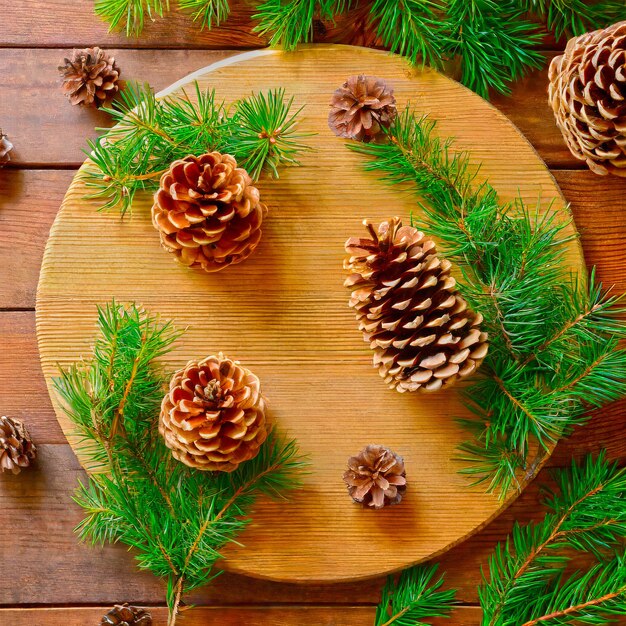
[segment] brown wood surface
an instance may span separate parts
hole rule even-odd
[[[360,230],[363,216],[380,221],[392,213],[421,219],[411,195],[390,189],[362,170],[362,157],[351,153],[327,128],[328,95],[352,72],[368,71],[393,83],[399,108],[410,102],[423,114],[437,116],[441,136],[454,136],[459,150],[469,149],[474,163],[507,201],[519,195],[533,203],[541,194],[543,211],[555,211],[559,220],[571,219],[555,181],[530,145],[502,114],[459,84],[431,70],[414,71],[404,59],[366,48],[318,44],[290,54],[267,50],[243,54],[195,73],[193,78],[229,103],[247,93],[282,85],[303,111],[300,130],[314,135],[307,141],[314,150],[302,157],[302,167],[287,169],[278,180],[261,179],[259,186],[270,213],[264,224],[264,238],[252,260],[213,276],[186,270],[162,252],[150,219],[151,195],[145,194],[134,203],[132,219],[121,221],[117,215],[96,215],[83,181],[77,178],[70,187],[47,244],[38,290],[37,323],[40,350],[46,378],[58,375],[58,368],[83,356],[92,344],[96,305],[114,298],[119,302],[135,301],[188,330],[169,360],[171,367],[219,350],[240,359],[258,374],[270,403],[270,418],[295,438],[312,463],[303,486],[288,503],[263,500],[254,508],[254,523],[241,535],[241,545],[226,547],[224,568],[260,577],[295,582],[354,580],[395,571],[440,554],[474,533],[502,510],[503,503],[480,486],[470,487],[452,457],[468,434],[450,418],[472,416],[461,401],[459,389],[433,394],[399,394],[385,388],[371,367],[371,355],[356,328],[342,284],[343,241]],[[347,458],[370,442],[382,442],[404,456],[411,485],[401,505],[373,514],[350,501],[341,478]],[[580,245],[574,240],[567,250],[569,268],[576,273],[584,267]],[[190,77],[166,90],[168,95],[179,93],[193,82]],[[75,430],[61,409],[58,419],[67,435]],[[497,150],[490,138],[497,137]]]
[[[157,88],[214,60],[209,51],[135,50],[139,47],[170,46],[189,30],[179,21],[161,25],[162,35],[130,42],[119,36],[107,37],[105,28],[91,13],[91,1],[69,3],[65,0],[12,2],[0,0],[0,125],[19,138],[16,144],[17,169],[0,170],[0,397],[0,412],[25,418],[42,452],[36,470],[16,477],[0,475],[0,607],[0,624],[24,625],[96,624],[105,607],[124,600],[153,605],[163,604],[164,589],[149,574],[137,572],[127,551],[121,545],[95,549],[78,543],[71,530],[81,516],[69,497],[82,473],[55,418],[38,362],[33,309],[37,278],[46,236],[74,172],[53,169],[72,167],[81,159],[80,151],[94,124],[105,125],[106,118],[71,108],[57,92],[56,66],[71,45],[105,45],[129,48],[118,52],[126,79],[151,80]],[[573,210],[589,265],[596,264],[601,280],[626,291],[626,180],[595,177],[569,155],[555,128],[546,99],[546,70],[515,85],[512,98],[496,97],[493,102],[513,120],[547,161]],[[214,606],[226,605],[233,624],[248,624],[247,606],[288,604],[326,607],[331,625],[372,624],[373,620],[357,606],[375,604],[383,581],[377,578],[357,583],[325,585],[285,585],[228,573],[189,600]],[[505,538],[515,519],[525,522],[543,515],[534,484],[497,520],[468,541],[448,552],[441,561],[450,585],[458,587],[461,602],[476,604],[480,571],[495,543]],[[591,423],[558,445],[549,464],[563,466],[573,457],[607,448],[614,459],[626,458],[626,403],[620,402],[597,412]],[[456,626],[478,625],[480,612],[469,607],[446,622]],[[220,45],[228,48],[251,46],[245,27]],[[217,36],[193,32],[183,47],[208,48],[207,40]],[[268,613],[257,614],[263,626],[276,623]],[[336,40],[348,42],[354,37],[346,27]],[[67,613],[67,605],[96,607]],[[26,606],[58,607],[35,613]],[[51,170],[22,170],[38,163]],[[537,478],[537,484],[548,480],[546,469]],[[161,612],[155,626],[166,623]],[[297,624],[292,612],[289,620],[285,624]],[[64,142],[72,148],[63,153]]]

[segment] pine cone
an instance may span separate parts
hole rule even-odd
[[[348,467],[343,477],[348,487],[348,491],[353,500],[364,505],[378,509],[390,504],[399,504],[406,490],[406,473],[403,459],[388,448],[380,445],[368,445],[357,455],[348,459]]]
[[[210,272],[218,271],[229,265],[241,262],[251,254],[260,242],[262,221],[267,209],[260,201],[259,192],[244,169],[238,168],[234,157],[213,152],[197,157],[191,156],[175,161],[161,178],[160,189],[156,192],[152,209],[153,224],[160,234],[162,246],[175,255],[182,264]]]
[[[260,391],[260,381],[251,371],[221,354],[217,356],[211,356],[199,362],[192,361],[172,376],[169,393],[163,398],[159,426],[159,431],[176,459],[191,467],[203,470],[231,472],[241,463],[255,457],[267,436],[265,412],[265,402]]]
[[[101,618],[100,626],[152,626],[152,618],[150,614],[143,609],[131,606],[126,603],[122,605],[116,605]]]
[[[599,175],[614,174],[626,178],[626,20],[605,29],[588,33],[570,40],[563,55],[555,57],[551,63],[549,74],[549,98],[557,123],[570,150],[577,159],[585,160],[590,169]]]
[[[487,334],[480,331],[482,316],[469,311],[466,302],[455,290],[456,281],[450,274],[451,263],[437,256],[435,243],[413,227],[404,226],[397,217],[381,223],[377,232],[368,221],[364,221],[371,238],[350,238],[346,243],[346,251],[351,255],[343,265],[351,273],[344,285],[353,289],[349,303],[356,311],[359,326],[374,352],[374,365],[390,387],[400,391],[435,391],[475,371],[487,353]]]
[[[10,161],[10,153],[14,146],[8,139],[7,135],[2,132],[2,129],[0,129],[0,166],[9,161]]]
[[[0,417],[0,472],[9,471],[15,474],[19,474],[22,468],[27,468],[36,457],[36,449],[27,430],[21,421],[4,416]]]
[[[100,107],[107,99],[119,91],[118,81],[120,72],[114,58],[98,47],[73,50],[71,59],[65,57],[64,64],[59,66],[59,70],[63,79],[63,90],[72,105]]]
[[[334,92],[331,102],[331,109],[328,119],[329,128],[338,136],[368,142],[382,135],[382,130],[389,127],[397,115],[396,102],[392,89],[384,80],[371,76],[359,75],[348,78],[344,85]]]

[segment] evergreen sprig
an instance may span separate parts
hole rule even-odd
[[[626,615],[626,470],[607,460],[602,452],[597,458],[589,456],[580,463],[572,462],[571,467],[554,472],[554,486],[544,491],[544,505],[548,510],[541,521],[524,526],[516,524],[507,540],[497,545],[490,559],[478,593],[482,613],[481,626],[563,626],[567,624],[608,624],[615,615]],[[448,614],[453,607],[454,591],[439,591],[444,579],[433,582],[437,566],[407,569],[397,580],[390,578],[382,591],[382,600],[376,615],[375,626],[428,624],[431,619]],[[577,553],[585,556],[585,569],[573,570],[573,562]]]
[[[409,59],[411,63],[439,68],[456,59],[460,60],[461,82],[486,98],[491,91],[510,93],[510,83],[522,77],[528,70],[542,66],[545,58],[539,49],[543,39],[539,21],[558,38],[581,34],[589,30],[603,27],[626,16],[623,0],[366,0],[368,27],[378,36],[385,47]],[[316,23],[332,22],[358,4],[350,0],[257,0],[254,31],[268,38],[270,45],[292,50],[299,43],[313,41]],[[96,0],[96,12],[115,28],[125,28],[127,35],[139,35],[147,18],[152,21],[169,9],[168,0]],[[217,26],[227,19],[230,10],[228,0],[179,0],[179,5],[204,27]]]
[[[85,512],[85,517],[76,530],[82,538],[93,543],[122,542],[134,549],[139,567],[150,571],[167,582],[167,602],[170,609],[169,625],[175,624],[183,594],[205,584],[218,574],[215,564],[223,547],[234,539],[249,522],[250,507],[259,494],[283,497],[285,492],[297,486],[299,470],[304,466],[295,442],[273,432],[254,459],[243,464],[233,473],[208,473],[192,469],[173,459],[158,433],[157,424],[165,380],[155,361],[167,354],[179,335],[168,321],[164,323],[133,305],[125,307],[113,303],[98,309],[98,335],[92,357],[62,370],[54,385],[66,413],[76,427],[83,454],[93,472],[86,483],[78,488],[75,499]]]
[[[293,98],[287,98],[283,89],[270,90],[266,93],[253,94],[228,106],[217,100],[214,90],[202,90],[196,81],[194,85],[195,98],[191,98],[184,90],[182,95],[158,99],[149,85],[129,84],[113,107],[105,109],[117,124],[94,142],[89,142],[90,161],[81,174],[90,192],[89,197],[101,201],[103,210],[118,209],[122,215],[131,210],[136,192],[156,189],[160,177],[174,160],[215,150],[233,152],[253,178],[257,179],[264,170],[277,177],[279,168],[286,165],[297,165],[299,153],[309,148],[301,141],[309,136],[297,130],[298,116],[302,109],[293,111]]]
[[[389,577],[385,586],[382,591],[382,598],[377,608],[375,622],[375,626],[419,626],[428,624],[422,620],[449,616],[455,604],[455,590],[440,590],[444,582],[443,577],[436,578],[437,565],[434,566],[414,567],[404,571],[399,577]]]
[[[374,144],[351,143],[347,147],[370,158],[364,166],[390,183],[414,187],[424,219],[414,224],[439,239],[444,254],[459,266],[463,278],[458,287],[473,309],[483,315],[483,328],[489,333],[490,348],[482,368],[483,375],[465,388],[463,395],[475,418],[462,422],[473,432],[473,439],[460,448],[460,458],[470,463],[462,471],[505,497],[510,488],[517,485],[522,472],[532,476],[546,452],[560,438],[569,434],[574,426],[585,422],[588,407],[597,407],[626,395],[626,351],[617,343],[626,336],[622,297],[608,294],[596,280],[593,269],[589,278],[571,272],[564,255],[571,237],[565,230],[571,220],[551,207],[542,213],[539,199],[535,206],[528,206],[521,200],[504,204],[491,184],[481,181],[467,154],[454,151],[451,140],[443,140],[435,134],[435,123],[406,108],[389,131],[389,142]]]

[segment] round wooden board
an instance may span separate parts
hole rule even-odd
[[[453,420],[467,413],[455,391],[430,395],[400,394],[387,389],[371,365],[371,355],[357,328],[343,285],[343,244],[349,236],[362,233],[361,219],[415,213],[414,197],[390,188],[362,170],[363,157],[353,154],[328,130],[326,120],[331,92],[351,74],[366,73],[386,78],[394,87],[400,109],[408,103],[439,120],[439,134],[457,137],[457,147],[471,150],[473,160],[506,200],[518,194],[533,204],[540,194],[544,212],[550,204],[566,218],[570,217],[555,180],[529,144],[502,114],[470,91],[436,72],[414,70],[403,60],[380,51],[336,45],[308,46],[293,53],[265,50],[242,54],[194,73],[160,95],[175,93],[196,79],[228,102],[262,90],[283,86],[303,109],[301,130],[319,133],[308,141],[316,150],[303,156],[301,168],[286,169],[279,180],[262,179],[259,186],[270,211],[260,247],[248,261],[211,276],[183,268],[161,249],[149,216],[151,199],[147,194],[136,201],[132,220],[96,213],[98,203],[84,200],[86,189],[77,179],[72,183],[50,235],[40,279],[37,308],[37,331],[44,372],[49,384],[58,367],[89,353],[94,336],[97,303],[134,301],[189,329],[168,362],[173,367],[220,350],[239,359],[260,376],[274,422],[296,439],[313,464],[303,489],[287,502],[259,501],[251,524],[241,538],[243,547],[229,546],[225,552],[227,570],[285,581],[338,581],[384,574],[433,557],[473,534],[501,511],[504,506],[480,488],[470,488],[453,458],[456,446],[468,436]],[[409,486],[402,504],[379,511],[365,510],[351,502],[341,478],[348,457],[370,442],[387,445],[405,457]],[[583,268],[581,248],[574,242],[568,252],[573,269]],[[59,422],[68,436],[72,427],[58,410]]]

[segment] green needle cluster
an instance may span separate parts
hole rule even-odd
[[[157,432],[160,404],[166,389],[163,373],[154,362],[169,352],[179,335],[168,322],[164,323],[134,306],[123,307],[113,303],[98,309],[98,333],[92,357],[62,370],[54,385],[66,413],[73,423],[82,446],[82,454],[93,472],[86,483],[78,488],[75,499],[86,515],[77,529],[80,537],[95,544],[121,542],[133,548],[138,565],[166,581],[171,624],[175,623],[183,594],[207,583],[219,573],[215,565],[224,546],[233,540],[249,522],[250,507],[260,493],[279,498],[298,485],[299,473],[304,464],[294,441],[272,432],[254,459],[243,464],[233,473],[209,473],[192,469],[174,459]]]
[[[481,626],[526,626],[605,625],[613,622],[615,617],[626,614],[626,471],[607,461],[602,453],[595,459],[591,457],[554,473],[553,487],[545,490],[544,504],[548,511],[541,521],[524,526],[516,524],[507,540],[497,545],[490,559],[478,592],[482,615]],[[450,613],[453,607],[454,591],[440,591],[444,579],[434,580],[436,565],[409,569],[397,579],[390,578],[383,590],[375,622],[376,626],[402,626],[431,624],[433,619]]]
[[[474,437],[460,448],[460,458],[469,463],[462,471],[505,497],[510,488],[519,486],[521,477],[532,476],[551,445],[587,419],[588,408],[601,406],[626,395],[626,352],[619,342],[626,337],[622,297],[610,295],[597,283],[593,269],[589,277],[572,272],[566,257],[569,217],[563,212],[551,209],[542,212],[540,198],[534,206],[528,206],[520,199],[512,203],[502,202],[492,185],[479,179],[466,154],[453,151],[451,140],[443,140],[435,134],[435,123],[406,109],[391,127],[387,143],[372,144],[350,143],[347,147],[370,158],[364,167],[379,174],[384,181],[414,188],[423,219],[414,224],[439,240],[443,255],[458,265],[463,277],[458,288],[474,310],[483,314],[483,329],[489,333],[490,349],[481,369],[482,375],[464,389],[463,396],[474,418],[462,421]]]
[[[511,83],[545,62],[540,48],[546,28],[557,38],[581,34],[626,18],[626,8],[622,0],[255,0],[254,31],[267,38],[270,44],[291,50],[299,43],[312,41],[317,23],[333,23],[340,15],[349,20],[349,10],[366,6],[369,29],[376,34],[384,46],[408,59],[414,64],[441,68],[458,59],[460,64],[460,78],[463,83],[484,97],[488,97],[490,91],[509,93]],[[140,34],[146,20],[155,20],[169,10],[169,0],[96,0],[96,12],[114,28],[124,28],[128,36]],[[229,0],[179,0],[179,5],[204,27],[218,26],[227,19],[230,11]]]
[[[118,124],[89,145],[89,161],[81,174],[90,192],[88,197],[100,200],[102,210],[118,209],[122,215],[130,210],[136,193],[142,190],[154,190],[158,185],[160,177],[174,160],[215,150],[236,155],[240,165],[248,170],[253,179],[257,179],[264,170],[277,177],[279,168],[285,165],[298,165],[298,154],[309,148],[300,141],[309,135],[297,132],[297,117],[301,110],[293,111],[293,98],[287,98],[283,89],[272,90],[239,100],[229,107],[217,100],[213,90],[202,90],[194,83],[195,99],[186,94],[158,99],[148,85],[128,85],[113,108],[105,109]]]

